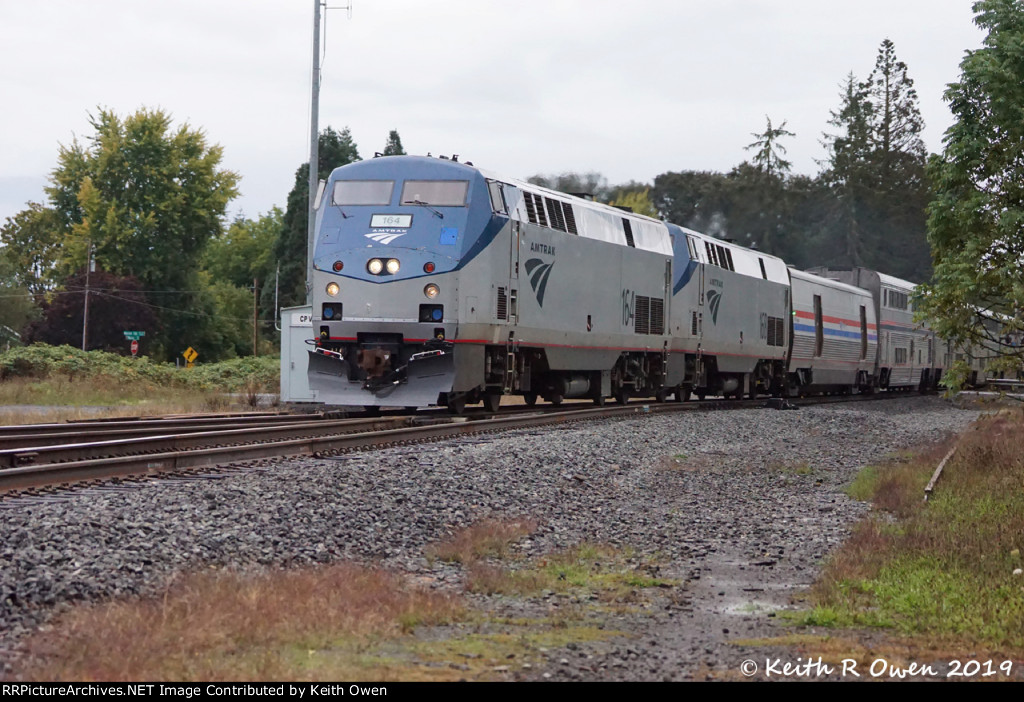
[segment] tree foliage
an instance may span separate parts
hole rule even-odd
[[[210,241],[202,257],[202,268],[210,273],[213,280],[228,282],[239,287],[250,287],[254,278],[264,282],[273,278],[276,264],[273,253],[274,244],[282,226],[284,215],[279,208],[275,207],[255,220],[237,217],[228,228]]]
[[[556,191],[576,195],[585,195],[602,202],[608,202],[609,188],[607,178],[598,172],[564,172],[556,175],[549,175],[537,174],[527,178],[527,182]]]
[[[122,333],[127,330],[147,331],[147,335],[141,343],[145,346],[152,346],[159,323],[142,290],[142,285],[138,279],[100,271],[90,273],[87,281],[84,269],[62,281],[61,290],[51,295],[52,299],[43,303],[41,318],[29,324],[23,336],[25,343],[42,342],[54,345],[65,344],[81,348],[86,293],[87,285],[89,292],[87,350],[99,349],[123,354],[129,352],[129,343]]]
[[[17,339],[23,329],[29,321],[37,316],[38,310],[34,304],[30,291],[20,283],[16,274],[16,265],[8,257],[9,247],[2,247],[0,251],[0,347],[5,347],[9,343]]]
[[[4,255],[10,265],[7,273],[17,286],[22,286],[36,295],[52,288],[58,279],[57,266],[61,248],[61,228],[56,210],[31,201],[26,209],[7,219],[0,231],[0,240],[4,245]]]
[[[405,155],[406,153],[402,145],[401,139],[397,130],[391,130],[389,133],[386,145],[382,153],[384,156],[401,155]]]
[[[949,85],[945,95],[956,120],[946,133],[944,154],[929,161],[928,168],[934,187],[934,198],[929,207],[928,229],[935,270],[933,280],[920,301],[921,309],[945,336],[966,343],[983,343],[1024,360],[1020,339],[1024,326],[1024,111],[1024,4],[1023,0],[983,0],[974,4],[975,23],[988,32],[981,49],[968,52],[960,65],[960,80]]]
[[[147,345],[159,356],[173,355],[177,343],[199,336],[198,328],[209,315],[195,313],[199,264],[208,240],[220,233],[227,203],[236,195],[237,174],[220,168],[222,149],[208,144],[202,132],[185,125],[174,127],[167,112],[143,109],[124,118],[103,109],[89,120],[94,131],[83,143],[77,140],[60,148],[57,165],[50,177],[48,206],[31,203],[27,209],[7,221],[0,235],[18,272],[19,282],[33,292],[49,296],[44,318],[36,325],[33,338],[70,340],[75,290],[58,288],[60,282],[70,286],[91,257],[112,281],[136,280],[148,306],[147,326],[136,328],[148,332]],[[97,346],[109,344],[97,320]],[[129,289],[111,282],[120,291]],[[77,320],[81,323],[81,303]]]
[[[609,203],[613,206],[628,208],[632,212],[654,218],[658,218],[658,213],[650,198],[649,187],[642,190],[626,190],[622,192]]]
[[[150,290],[184,290],[190,275],[198,269],[200,256],[206,243],[220,231],[227,204],[237,193],[237,174],[219,169],[222,153],[220,146],[208,146],[202,132],[183,125],[175,129],[167,112],[143,109],[123,119],[105,109],[89,120],[95,132],[84,145],[76,140],[61,149],[48,192],[65,232],[61,261],[67,271],[85,267],[90,246],[98,266],[117,275],[134,275]]]
[[[831,202],[822,225],[821,237],[833,243],[822,250],[832,252],[829,260],[822,260],[822,265],[862,265],[883,270],[893,275],[918,281],[926,279],[930,273],[926,242],[926,207],[929,195],[925,171],[925,148],[920,136],[924,126],[919,110],[917,94],[905,63],[896,59],[894,44],[886,38],[880,45],[874,67],[867,80],[860,82],[850,73],[843,87],[840,108],[832,112],[830,123],[838,132],[824,135],[828,154],[821,180],[831,191]]]
[[[779,127],[773,127],[770,118],[766,114],[766,132],[750,134],[757,140],[745,147],[746,150],[755,150],[753,164],[757,170],[767,178],[782,177],[789,173],[792,163],[782,158],[782,154],[786,154],[786,148],[779,143],[779,139],[783,137],[792,137],[796,134],[785,129],[787,122],[783,121]]]

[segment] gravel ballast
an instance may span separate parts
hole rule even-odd
[[[896,450],[940,439],[962,429],[978,415],[935,397],[908,397],[877,402],[826,405],[793,411],[762,409],[666,414],[503,433],[319,459],[303,458],[268,461],[243,471],[226,471],[212,478],[170,479],[70,490],[54,496],[0,498],[0,678],[9,675],[19,639],[71,602],[149,591],[180,571],[208,566],[299,565],[352,559],[381,563],[403,571],[430,575],[441,585],[458,583],[462,574],[453,566],[425,561],[422,548],[486,516],[531,517],[542,525],[520,548],[537,555],[587,541],[615,544],[658,559],[664,576],[686,583],[676,606],[614,625],[635,635],[628,640],[549,652],[547,663],[509,672],[509,678],[631,680],[685,679],[735,668],[745,655],[729,640],[763,634],[772,627],[772,612],[813,581],[823,558],[844,539],[851,525],[868,508],[843,494],[858,468]]]

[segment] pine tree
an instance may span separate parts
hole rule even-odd
[[[893,43],[886,38],[880,46],[874,68],[866,81],[858,82],[851,72],[845,83],[840,110],[832,112],[830,123],[840,131],[825,138],[829,154],[822,180],[834,194],[834,204],[825,221],[824,233],[837,254],[827,263],[835,265],[863,265],[916,281],[926,280],[930,272],[925,233],[925,208],[928,197],[927,182],[924,175],[925,148],[920,136],[923,126],[916,94],[905,64],[897,59]]]
[[[280,266],[280,292],[279,307],[286,307],[306,304],[306,262],[308,211],[308,179],[309,167],[308,162],[299,167],[296,172],[294,185],[288,196],[283,225],[274,246],[274,255]],[[328,127],[320,134],[318,156],[318,179],[327,179],[335,168],[360,160],[358,150],[347,127],[340,132]],[[263,295],[267,304],[273,305],[273,288],[265,285]]]
[[[826,221],[826,235],[835,240],[840,257],[824,263],[859,266],[866,264],[866,252],[874,242],[868,241],[870,198],[874,177],[872,171],[871,106],[865,88],[851,72],[847,77],[841,97],[842,101],[840,108],[831,112],[829,124],[840,129],[838,134],[826,134],[826,145],[830,152],[821,179],[833,193],[833,204]]]
[[[791,163],[780,156],[786,153],[786,148],[777,142],[782,137],[792,137],[796,135],[785,129],[787,121],[783,121],[779,128],[773,128],[770,117],[766,116],[766,131],[762,133],[751,133],[757,140],[746,146],[745,150],[757,149],[752,164],[768,178],[777,177],[784,177],[791,170]]]
[[[383,152],[383,156],[402,155],[407,155],[402,145],[398,130],[390,130],[385,148]]]

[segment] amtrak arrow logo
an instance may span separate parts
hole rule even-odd
[[[405,234],[405,232],[394,233],[386,232],[376,233],[366,234],[365,237],[373,240],[379,243],[386,245],[390,244],[391,242]]]
[[[528,260],[525,264],[525,268],[529,277],[531,286],[534,291],[540,306],[542,307],[547,284],[554,262],[550,263],[545,263],[540,259],[535,258]]]
[[[715,290],[709,290],[707,295],[713,323],[717,325],[717,316],[721,300],[722,294]]]

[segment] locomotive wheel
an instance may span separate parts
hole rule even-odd
[[[680,386],[675,389],[675,402],[685,402],[690,400],[692,389],[689,387]]]
[[[629,403],[630,396],[629,391],[625,388],[621,388],[615,392],[614,397],[617,404],[625,405]]]
[[[601,407],[605,405],[606,399],[604,396],[599,394],[593,398],[593,401],[596,406]]]
[[[698,390],[696,393],[698,400],[701,401],[705,400],[706,396],[706,391],[702,390]]]
[[[668,390],[664,389],[659,389],[656,393],[655,398],[657,402],[662,403],[666,402],[668,395]]]
[[[547,399],[552,405],[556,406],[560,406],[563,401],[563,395],[556,394],[551,396]]]
[[[465,395],[449,395],[447,405],[450,412],[455,415],[461,415],[465,412],[466,400]]]
[[[499,411],[501,399],[501,394],[497,393],[487,393],[484,397],[484,406],[487,411],[492,413],[496,413]]]
[[[524,402],[528,406],[535,406],[538,398],[537,394],[532,392],[528,392],[523,395]]]

